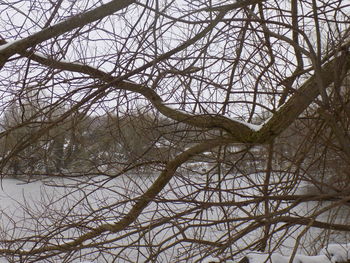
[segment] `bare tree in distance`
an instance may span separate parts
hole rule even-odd
[[[209,255],[237,260],[248,250],[272,251],[315,254],[326,243],[338,241],[348,242],[350,141],[349,136],[350,4],[346,1],[287,0],[203,1],[132,1],[122,0],[48,1],[26,0],[22,1],[0,1],[1,28],[0,32],[1,134],[1,176],[3,185],[14,177],[28,183],[42,185],[39,199],[20,197],[21,201],[5,198],[6,205],[1,205],[0,254],[11,262],[77,262],[81,260],[104,262],[199,262]]]

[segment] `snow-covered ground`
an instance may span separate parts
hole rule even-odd
[[[244,256],[248,259],[249,263],[290,263],[288,262],[295,263],[344,263],[350,260],[350,243],[345,244],[330,244],[321,249],[319,255],[312,256],[297,254],[294,255],[291,261],[291,255],[283,255],[279,253],[265,253],[253,251]],[[202,261],[204,263],[219,263],[224,262],[217,258],[213,257],[209,257]],[[234,262],[230,260],[225,262],[227,263]]]
[[[329,258],[332,263],[336,263],[345,262],[349,260],[350,260],[350,243],[346,243],[348,244],[330,244],[322,249],[320,252],[321,255],[325,255]]]

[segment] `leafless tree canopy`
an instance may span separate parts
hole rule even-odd
[[[0,137],[0,165],[3,190],[9,180],[27,184],[23,187],[38,186],[38,198],[23,197],[1,203],[0,254],[10,262],[76,262],[83,260],[102,262],[199,262],[209,255],[236,261],[248,250],[316,253],[322,245],[332,242],[347,241],[350,228],[349,214],[350,191],[350,145],[349,128],[350,106],[350,2],[338,0],[230,0],[226,1],[182,0],[83,0],[79,1],[59,0],[0,0],[0,90],[1,94]]]

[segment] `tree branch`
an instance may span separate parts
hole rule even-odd
[[[174,120],[186,123],[197,127],[211,129],[221,129],[226,131],[232,139],[232,142],[251,143],[265,143],[276,137],[290,125],[312,102],[319,95],[319,91],[315,76],[311,76],[291,97],[288,101],[275,112],[271,119],[262,126],[260,130],[254,130],[248,124],[219,115],[212,114],[200,115],[196,115],[177,110],[165,105],[160,96],[152,89],[143,85],[128,81],[121,81],[119,77],[115,77],[98,69],[78,63],[63,62],[41,56],[37,54],[32,54],[26,51],[23,51],[19,53],[38,62],[53,68],[82,73],[101,80],[107,83],[99,93],[103,92],[109,87],[109,83],[113,83],[116,88],[138,93],[143,95],[146,98],[164,115]],[[337,67],[337,58],[334,58],[323,66],[321,75],[325,86],[330,86],[335,80],[334,72]],[[350,55],[348,54],[344,63],[344,72],[350,71]],[[349,42],[345,48],[350,47]]]
[[[89,11],[75,16],[57,24],[46,28],[23,39],[18,40],[8,43],[4,46],[0,46],[0,70],[6,62],[8,58],[15,54],[25,50],[30,47],[32,47],[44,41],[70,31],[76,28],[81,27],[85,25],[103,18],[112,14],[130,5],[136,1],[132,0],[114,0],[108,3]]]
[[[39,254],[52,251],[68,251],[77,249],[86,241],[96,237],[106,232],[110,232],[114,233],[122,231],[135,221],[142,212],[148,205],[163,189],[166,185],[173,177],[178,167],[196,155],[222,145],[229,143],[230,142],[226,139],[219,138],[219,139],[206,140],[199,144],[194,146],[180,154],[168,163],[157,179],[145,193],[138,198],[138,200],[128,213],[120,220],[112,224],[104,224],[84,234],[72,241],[59,245],[45,246],[41,248],[29,250],[14,251],[9,249],[0,249],[0,254],[9,254],[28,255]]]

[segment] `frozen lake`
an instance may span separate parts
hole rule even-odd
[[[55,178],[51,180],[45,180],[25,183],[15,179],[3,179],[0,194],[1,201],[0,205],[1,211],[1,235],[17,237],[23,236],[23,232],[28,226],[35,227],[37,231],[46,231],[45,227],[55,222],[55,212],[80,213],[88,213],[113,204],[112,212],[104,212],[103,219],[107,221],[115,221],[118,214],[126,213],[131,207],[131,203],[122,201],[126,198],[132,199],[138,196],[152,184],[156,176],[139,176],[129,175],[111,179],[103,177],[87,178],[78,182],[74,179]],[[150,222],[154,219],[164,216],[167,210],[169,216],[191,208],[191,204],[183,196],[191,196],[192,202],[197,202],[209,200],[213,202],[223,197],[228,199],[235,197],[236,201],[243,200],[242,194],[248,191],[241,182],[239,186],[241,193],[228,191],[234,187],[230,183],[235,183],[237,188],[237,181],[228,180],[220,189],[229,192],[224,196],[215,196],[216,191],[202,191],[207,186],[207,180],[205,180],[199,176],[188,179],[182,178],[172,181],[161,194],[157,200],[147,207],[139,219],[140,225],[144,221]],[[186,235],[190,238],[200,234],[204,238],[213,242],[226,232],[219,223],[213,226],[203,227],[193,227],[186,230]],[[289,253],[296,242],[296,238],[303,230],[290,228],[288,232],[281,231],[276,234],[272,240],[279,242],[279,238],[283,238],[283,244],[280,244],[281,252]],[[145,242],[153,239],[153,242],[158,243],[172,236],[177,230],[175,225],[173,229],[168,227],[164,229],[155,228],[153,231],[149,231],[140,242]],[[324,202],[321,206],[318,202],[308,202],[293,208],[289,215],[300,215],[313,214],[331,203]],[[203,222],[207,223],[223,219],[223,209],[214,206],[199,218],[193,219],[192,224]],[[310,251],[309,244],[320,239],[320,235],[324,235],[326,231],[318,229],[311,229],[300,241],[299,247],[303,250]],[[343,223],[349,221],[349,209],[344,209],[341,213],[333,211],[325,212],[318,216],[318,220],[333,221],[336,213],[337,215],[336,222]],[[170,248],[154,262],[176,262],[176,254],[182,252],[178,246]],[[80,262],[80,260],[94,260],[94,262],[106,262],[114,257],[110,255],[101,257],[95,255],[91,258],[87,252],[79,258],[73,259],[72,262]],[[136,262],[142,262],[146,261],[140,254],[133,256],[135,248],[123,248],[123,255],[127,255]],[[233,246],[237,247],[244,246],[255,238],[256,233],[254,231],[243,239],[238,240]],[[244,210],[226,208],[232,212],[230,218],[240,217],[244,216]],[[120,258],[116,262],[131,262]],[[141,248],[145,254],[149,253],[146,248]],[[137,236],[129,236],[128,242]],[[65,235],[75,234],[68,231]],[[41,217],[44,223],[40,225]],[[9,261],[2,259],[1,263]],[[123,244],[120,239],[118,245]],[[249,205],[244,209],[250,209]],[[192,214],[187,217],[191,218]]]

